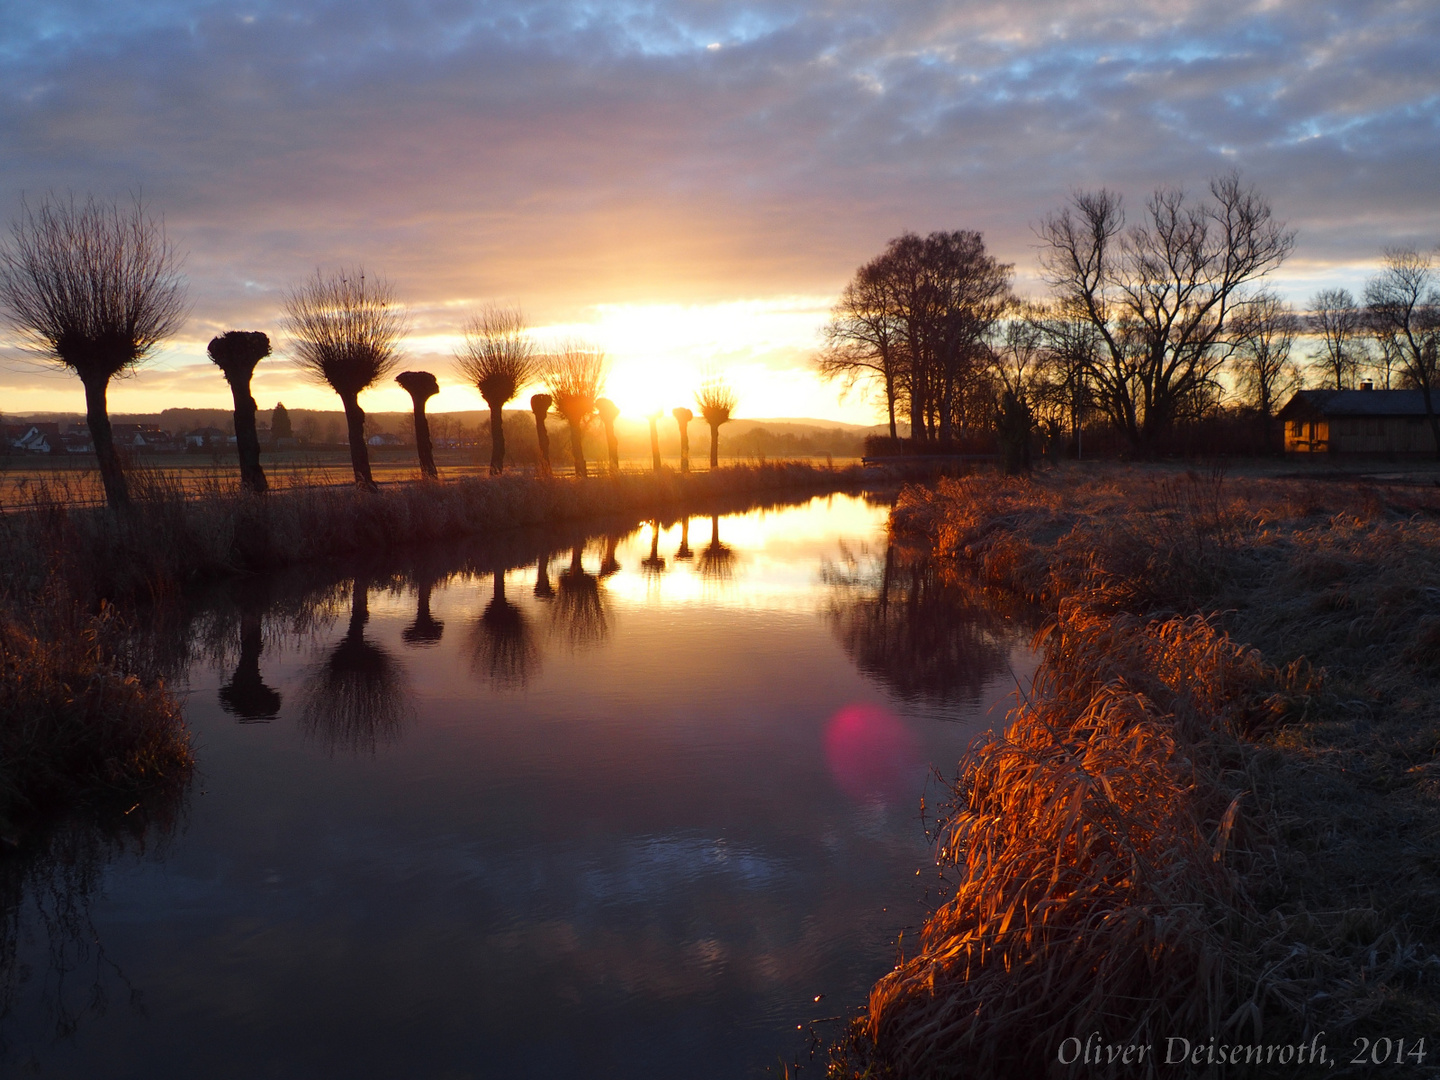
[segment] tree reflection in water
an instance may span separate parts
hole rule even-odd
[[[476,624],[472,636],[472,671],[486,676],[494,689],[523,689],[541,668],[541,654],[528,618],[519,608],[506,599],[505,570],[498,568],[493,572],[493,595]]]
[[[536,561],[536,579],[533,592],[536,598],[546,600],[552,599],[555,595],[554,590],[549,578],[549,554],[541,554]]]
[[[431,595],[438,575],[429,570],[416,576],[417,609],[413,622],[402,633],[402,640],[408,645],[416,647],[428,647],[439,643],[443,638],[444,622],[434,618],[430,609]]]
[[[681,518],[682,529],[680,543],[674,557],[676,561],[685,561],[693,558],[693,553],[689,546],[689,524],[691,518],[687,515]]]
[[[572,649],[597,645],[605,640],[609,632],[608,615],[599,578],[584,569],[582,563],[584,543],[573,545],[570,566],[557,577],[558,590],[551,620],[552,630],[564,639]]]
[[[652,533],[650,550],[648,556],[640,562],[646,577],[657,577],[665,572],[667,568],[667,563],[664,557],[659,554],[658,547],[661,529],[659,519],[653,519],[649,522]]]
[[[301,716],[301,728],[332,751],[374,752],[380,743],[395,741],[407,716],[406,687],[402,668],[389,652],[363,637],[368,617],[369,576],[360,574],[353,579],[351,612],[346,635],[306,681]]]
[[[718,535],[719,515],[711,515],[712,526],[710,542],[701,551],[697,566],[702,578],[710,582],[722,584],[727,583],[733,578],[735,555],[734,550],[720,542]]]
[[[240,615],[239,655],[235,671],[229,682],[219,689],[219,702],[224,711],[235,716],[240,723],[268,722],[278,717],[282,702],[282,694],[264,683],[260,669],[260,659],[263,649],[263,625],[259,611],[247,608]]]
[[[891,544],[886,547],[883,558],[859,558],[845,549],[842,565],[826,564],[821,577],[832,589],[830,617],[836,634],[859,671],[890,687],[903,700],[944,704],[981,699],[986,681],[1008,670],[1015,625],[957,580],[946,578],[923,552]]]
[[[71,1039],[86,1020],[103,1015],[112,1004],[120,1003],[143,1013],[140,993],[106,951],[92,919],[92,904],[102,893],[109,865],[123,858],[139,859],[155,848],[163,850],[183,812],[187,788],[148,793],[129,811],[113,809],[91,818],[67,820],[0,857],[0,1073],[30,1045]]]

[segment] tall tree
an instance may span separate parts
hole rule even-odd
[[[883,278],[876,260],[861,267],[842,292],[822,333],[824,344],[816,359],[816,366],[822,378],[841,381],[844,392],[858,385],[875,384],[883,392],[890,439],[898,439],[896,411],[900,396],[907,354],[902,324],[898,315],[888,304]]]
[[[490,471],[492,475],[503,472],[505,452],[503,409],[538,372],[533,345],[526,333],[524,315],[517,309],[491,306],[484,309],[472,318],[466,327],[464,348],[457,358],[457,365],[466,378],[475,385],[491,411],[492,453]]]
[[[1434,399],[1440,377],[1440,284],[1430,256],[1409,248],[1387,248],[1384,252],[1380,271],[1366,282],[1365,294],[1368,323],[1382,350],[1399,368],[1405,381],[1421,392],[1436,448],[1436,456],[1440,459],[1440,420],[1436,414]]]
[[[317,380],[328,384],[340,396],[344,408],[351,459],[356,485],[366,490],[378,490],[371,473],[364,431],[364,413],[358,402],[358,395],[391,373],[401,362],[399,345],[407,325],[406,315],[384,279],[366,277],[363,269],[337,271],[327,276],[317,270],[315,276],[293,289],[285,299],[282,325],[292,338],[291,349],[298,366]]]
[[[257,406],[250,389],[254,369],[258,362],[272,352],[268,336],[262,332],[229,331],[211,339],[207,348],[208,356],[222,371],[232,391],[236,443],[243,486],[252,492],[263,493],[269,488],[260,460],[260,449],[256,421]]]
[[[696,402],[706,423],[711,431],[709,462],[712,469],[718,468],[718,440],[720,427],[731,420],[737,400],[734,390],[720,376],[711,376],[705,380],[696,396]]]
[[[611,476],[619,476],[619,466],[618,443],[614,426],[620,412],[619,408],[610,400],[606,398],[601,398],[596,401],[596,411],[604,428]]]
[[[271,434],[272,440],[290,439],[294,437],[292,423],[287,410],[282,402],[278,402],[272,411],[271,424]]]
[[[676,407],[672,411],[679,433],[680,464],[682,473],[688,473],[690,464],[689,425],[693,419],[692,411],[684,407]]]
[[[603,352],[584,343],[571,341],[563,344],[547,358],[546,382],[556,408],[566,420],[570,430],[572,454],[577,476],[584,477],[588,475],[583,445],[583,436],[595,414],[596,404],[603,391],[609,363]]]
[[[1299,319],[1289,305],[1273,291],[1262,290],[1236,306],[1229,331],[1230,351],[1229,362],[1243,400],[1257,410],[1267,451],[1276,452],[1280,450],[1273,418],[1281,399],[1300,387],[1300,373],[1289,355],[1301,325]]]
[[[84,384],[89,431],[109,506],[116,509],[129,503],[129,493],[108,417],[107,396],[109,381],[134,369],[183,323],[187,310],[179,257],[166,239],[163,223],[151,217],[138,199],[126,207],[89,198],[82,204],[49,196],[36,209],[22,201],[21,213],[12,223],[9,239],[0,247],[0,306],[11,325],[44,357],[74,371]]]
[[[1236,173],[1211,180],[1209,200],[1196,203],[1179,189],[1161,188],[1149,198],[1143,220],[1127,228],[1120,196],[1107,190],[1077,193],[1068,206],[1046,218],[1039,227],[1042,267],[1063,314],[1089,321],[1100,337],[1099,359],[1091,375],[1099,404],[1136,449],[1150,450],[1178,419],[1215,394],[1215,376],[1224,359],[1222,340],[1228,318],[1246,289],[1281,264],[1293,248],[1295,234],[1274,218],[1270,206],[1254,188],[1244,187]]]
[[[1339,288],[1319,291],[1310,300],[1310,308],[1304,327],[1319,340],[1319,349],[1311,355],[1311,364],[1324,373],[1324,383],[1336,389],[1353,387],[1356,375],[1364,359],[1363,332],[1365,328],[1365,313],[1348,290]]]
[[[552,476],[552,468],[550,458],[550,446],[546,420],[553,401],[550,395],[541,392],[531,396],[530,403],[536,427],[539,458],[539,469],[542,476]]]
[[[397,376],[395,380],[411,397],[416,448],[422,475],[431,479],[438,479],[438,471],[434,460],[432,443],[426,411],[426,401],[439,393],[438,381],[432,373],[423,371],[406,371]]]
[[[662,413],[657,411],[648,415],[648,423],[652,456],[652,463],[653,471],[658,472],[662,469],[657,423]]]

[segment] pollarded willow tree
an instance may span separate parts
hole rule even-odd
[[[356,485],[366,490],[378,490],[371,474],[364,430],[364,413],[358,402],[358,395],[391,373],[401,363],[400,342],[407,325],[406,315],[383,278],[367,278],[362,268],[352,271],[342,270],[326,275],[317,269],[315,276],[291,291],[285,299],[282,325],[291,337],[290,350],[298,367],[336,391],[344,406],[351,459]]]
[[[423,477],[438,480],[438,470],[435,463],[426,407],[427,400],[439,393],[438,381],[432,373],[424,371],[404,371],[394,379],[412,398],[412,413],[417,455]]]
[[[1294,247],[1295,233],[1275,218],[1267,201],[1252,187],[1244,187],[1237,172],[1212,179],[1209,200],[1193,201],[1181,189],[1161,188],[1152,195],[1139,222],[1128,226],[1119,195],[1109,191],[1081,192],[1039,226],[1042,269],[1054,292],[1058,314],[1088,321],[1101,339],[1096,362],[1089,376],[1096,403],[1136,449],[1150,451],[1179,418],[1198,410],[1219,392],[1215,376],[1225,361],[1224,337],[1231,314],[1250,288],[1281,264]]]
[[[505,453],[503,407],[515,398],[521,388],[537,376],[537,365],[533,345],[526,333],[524,316],[518,309],[488,306],[473,317],[466,326],[464,347],[456,359],[458,369],[478,390],[491,412],[492,453],[490,471],[492,475],[503,472]]]
[[[731,420],[737,401],[736,393],[723,378],[713,375],[705,380],[695,397],[702,416],[711,431],[709,463],[712,469],[718,467],[718,440],[720,427]]]
[[[676,421],[679,437],[680,468],[682,473],[689,473],[690,461],[689,426],[693,419],[692,411],[684,407],[677,407],[672,410],[672,415]]]
[[[552,475],[549,437],[546,422],[553,400],[549,394],[537,393],[531,397],[530,404],[535,423],[538,448],[538,466],[540,475],[548,477]]]
[[[239,458],[242,486],[256,494],[268,491],[268,483],[260,461],[260,449],[256,420],[257,406],[250,389],[254,369],[259,361],[271,353],[270,339],[264,332],[229,331],[212,339],[207,346],[208,356],[222,371],[232,391],[237,454]]]
[[[608,370],[608,360],[604,352],[582,342],[569,341],[562,344],[545,358],[545,380],[556,408],[566,420],[570,430],[572,454],[577,475],[584,478],[588,475],[583,446],[583,436],[596,412],[596,405],[603,392]]]
[[[163,223],[151,217],[138,199],[125,206],[88,197],[83,204],[49,195],[35,209],[23,202],[7,242],[0,246],[0,309],[36,352],[76,373],[85,388],[87,421],[108,503],[114,509],[130,502],[123,467],[114,444],[106,400],[110,380],[133,370],[184,322],[187,309],[179,256],[166,239]]]

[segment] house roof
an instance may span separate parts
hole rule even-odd
[[[1299,416],[1319,415],[1326,417],[1422,417],[1427,416],[1423,394],[1418,390],[1304,390],[1298,391],[1277,415],[1281,420]],[[1440,409],[1440,400],[1435,405]]]

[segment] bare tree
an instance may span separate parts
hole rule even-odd
[[[539,452],[539,468],[542,475],[547,476],[552,475],[549,438],[546,423],[546,418],[553,402],[550,395],[541,393],[532,396],[530,400],[531,409],[534,416]]]
[[[358,395],[391,373],[400,363],[399,343],[407,326],[406,316],[384,279],[367,278],[362,269],[338,271],[327,276],[317,270],[315,276],[292,290],[285,299],[282,325],[292,338],[290,349],[299,368],[335,389],[344,407],[352,465],[356,484],[367,490],[377,490],[370,468],[364,430],[364,413],[358,403]]]
[[[467,379],[475,385],[491,410],[492,455],[490,469],[491,475],[503,472],[505,452],[503,406],[515,398],[523,386],[534,379],[537,373],[533,344],[525,333],[525,320],[518,308],[485,307],[466,326],[464,350],[457,358],[457,366]]]
[[[652,454],[652,461],[653,471],[660,472],[662,468],[657,422],[662,414],[659,410],[647,416]]]
[[[260,460],[260,448],[256,423],[257,406],[250,389],[254,369],[258,362],[272,352],[268,336],[262,332],[229,331],[210,340],[207,349],[208,355],[221,370],[232,390],[236,444],[240,465],[242,486],[254,492],[263,494],[269,488]]]
[[[1237,173],[1214,178],[1210,185],[1211,200],[1195,204],[1179,189],[1161,188],[1151,195],[1143,222],[1127,228],[1119,195],[1105,190],[1076,193],[1070,205],[1046,218],[1039,228],[1042,267],[1063,315],[1087,319],[1099,334],[1101,349],[1091,376],[1098,402],[1135,448],[1148,450],[1182,415],[1195,411],[1217,393],[1215,376],[1225,357],[1220,345],[1231,311],[1244,289],[1280,265],[1293,248],[1295,233],[1273,218],[1271,208],[1255,189],[1243,187]]]
[[[554,400],[555,407],[565,418],[570,429],[572,453],[577,476],[588,476],[583,446],[583,436],[595,413],[596,403],[603,392],[609,362],[603,352],[582,342],[570,341],[563,344],[546,358],[546,384]]]
[[[884,395],[890,438],[897,439],[896,411],[907,357],[903,324],[897,312],[888,304],[884,280],[876,260],[861,267],[842,292],[822,333],[824,344],[815,361],[819,374],[827,380],[840,380],[845,391],[865,382],[878,384]]]
[[[1440,379],[1440,284],[1430,256],[1421,254],[1413,248],[1388,248],[1384,251],[1381,270],[1367,281],[1365,290],[1367,321],[1382,350],[1400,370],[1405,381],[1421,391],[1428,419],[1440,459],[1440,421],[1437,417],[1433,397]]]
[[[620,412],[619,408],[610,400],[606,398],[601,398],[596,401],[596,411],[604,428],[611,475],[619,476],[619,466],[618,443],[614,426]]]
[[[438,381],[432,373],[421,371],[407,371],[397,375],[395,381],[412,397],[414,437],[422,475],[431,479],[438,479],[438,471],[434,460],[432,444],[426,412],[426,401],[439,393]]]
[[[1273,418],[1280,400],[1299,388],[1301,381],[1298,369],[1289,356],[1301,324],[1291,307],[1273,291],[1264,290],[1236,305],[1228,333],[1231,349],[1229,363],[1244,401],[1256,409],[1263,428],[1264,443],[1271,452],[1279,452]]]
[[[692,411],[684,407],[677,407],[671,410],[679,432],[681,473],[688,473],[690,465],[690,452],[688,428],[693,419]]]
[[[712,375],[705,380],[696,395],[696,401],[702,416],[711,430],[709,463],[712,469],[718,467],[718,440],[720,427],[731,420],[737,400],[734,390],[719,375]]]
[[[1365,328],[1365,314],[1347,289],[1321,290],[1310,299],[1310,311],[1305,321],[1305,328],[1319,339],[1319,350],[1310,356],[1311,364],[1324,372],[1324,382],[1336,390],[1354,386],[1355,377],[1364,359],[1363,333]]]
[[[109,505],[116,509],[129,503],[128,489],[113,438],[106,403],[109,380],[131,371],[184,322],[187,311],[184,283],[179,271],[180,259],[166,238],[163,223],[149,216],[139,198],[126,207],[89,198],[82,204],[49,196],[34,210],[24,201],[7,240],[0,248],[0,305],[10,323],[40,355],[76,372],[85,388],[88,426]]]

